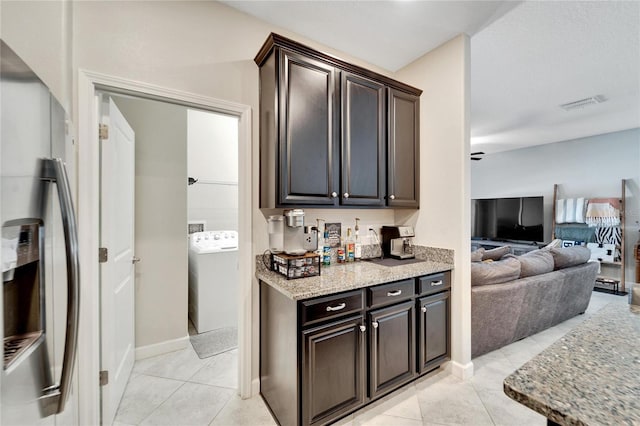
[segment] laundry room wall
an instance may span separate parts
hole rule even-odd
[[[195,110],[187,110],[187,142],[188,176],[198,180],[188,187],[188,222],[205,222],[205,230],[238,230],[238,121],[236,117]]]
[[[185,234],[187,195],[187,116],[185,107],[154,101],[114,96],[114,101],[135,132],[135,254],[142,260],[136,265],[135,300],[135,341],[137,357],[153,351],[153,345],[164,342],[178,341],[187,337],[188,261],[188,242]]]

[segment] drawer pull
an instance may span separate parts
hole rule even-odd
[[[426,313],[427,311],[427,309],[424,305],[421,309],[421,312]]]
[[[334,307],[330,306],[328,306],[326,307],[326,311],[330,312],[334,311],[338,311],[343,309],[346,307],[346,303],[342,303]]]
[[[372,322],[372,325],[374,329],[377,329],[379,324],[377,323],[379,322],[374,322],[376,321]]]
[[[366,326],[364,325],[360,325],[359,327],[361,332],[365,332],[366,330]]]
[[[393,290],[395,291],[391,291],[387,292],[387,296],[397,296],[401,295],[402,291],[403,290]]]
[[[440,281],[433,281],[429,284],[433,287],[434,286],[439,286],[443,284],[443,280],[438,280]]]

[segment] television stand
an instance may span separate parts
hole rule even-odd
[[[539,244],[534,242],[515,242],[502,240],[498,241],[494,240],[471,240],[471,250],[473,251],[482,248],[488,250],[504,246],[511,246],[511,253],[515,255],[520,255],[537,249],[546,244],[542,243]]]

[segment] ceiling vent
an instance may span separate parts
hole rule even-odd
[[[601,103],[608,100],[602,95],[597,95],[592,97],[591,97],[571,102],[560,105],[565,111],[569,111],[582,108],[586,106]]]

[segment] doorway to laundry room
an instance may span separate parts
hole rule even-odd
[[[206,111],[188,109],[187,114],[187,169],[188,175],[187,206],[189,242],[189,303],[188,308],[190,340],[198,356],[203,359],[234,350],[237,346],[238,292],[238,117]]]
[[[114,420],[134,424],[138,416],[163,416],[154,405],[142,413],[138,404],[146,389],[155,385],[158,380],[189,381],[188,389],[207,394],[213,392],[224,400],[239,388],[238,337],[238,251],[238,216],[239,120],[237,116],[121,93],[101,91],[100,103],[110,106],[111,119],[106,138],[102,139],[101,170],[114,178],[116,194],[123,190],[123,181],[133,179],[134,207],[132,229],[135,255],[127,258],[136,282],[125,302],[110,303],[117,309],[101,309],[102,337],[101,370],[119,373],[110,377],[110,386],[101,387],[101,407],[103,419],[108,425]],[[106,147],[119,151],[114,144],[120,131],[113,117],[115,112],[131,131],[135,154],[131,156],[135,171],[128,177],[113,168],[105,155]],[[100,204],[113,206],[100,220],[102,224],[127,215],[124,203],[110,203],[103,195]],[[101,287],[120,295],[121,285],[101,274]],[[131,354],[125,363],[113,358],[121,353]],[[123,343],[109,351],[105,342]],[[101,181],[101,191],[110,179],[105,177]],[[196,238],[201,242],[195,250],[191,250]],[[101,244],[105,240],[104,225],[101,229]],[[101,296],[103,303],[109,293],[103,290]],[[109,262],[101,264],[106,272]]]

